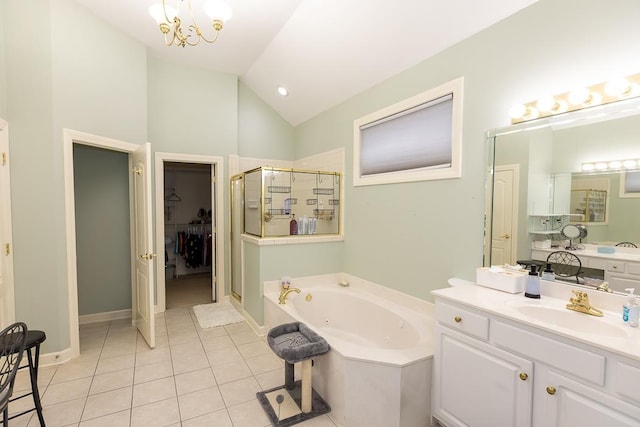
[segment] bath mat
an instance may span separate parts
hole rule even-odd
[[[196,305],[197,306],[192,307],[201,328],[210,328],[244,321],[243,317],[229,301],[223,301],[225,302]]]
[[[301,393],[301,381],[295,381],[295,387],[291,390],[287,390],[283,385],[255,394],[274,427],[287,427],[330,412],[331,408],[313,388],[312,391],[312,410],[308,413],[304,413],[300,411]],[[280,399],[277,399],[280,394]],[[280,400],[280,403],[276,402]]]

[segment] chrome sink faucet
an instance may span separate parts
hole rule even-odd
[[[286,299],[290,293],[294,292],[299,293],[302,291],[298,288],[292,287],[290,286],[290,282],[286,281],[288,282],[282,282],[281,286],[281,290],[279,298],[279,304],[286,304]]]
[[[570,303],[566,305],[567,309],[599,317],[603,317],[603,312],[591,306],[588,295],[586,292],[575,290],[573,290],[574,297],[570,298]]]

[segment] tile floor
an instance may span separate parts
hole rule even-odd
[[[39,372],[39,384],[47,426],[109,427],[204,426],[227,427],[265,427],[271,425],[256,397],[256,392],[282,385],[284,378],[283,362],[273,354],[263,338],[256,335],[245,322],[201,330],[190,307],[170,309],[156,317],[156,348],[151,351],[129,321],[122,320],[84,325],[80,326],[81,356],[67,363],[56,366],[41,366]],[[10,427],[39,426],[35,412],[11,420]],[[336,427],[327,414],[297,425],[301,427]],[[28,372],[22,369],[16,381],[14,394],[29,388]],[[11,414],[33,406],[30,396],[10,404]]]

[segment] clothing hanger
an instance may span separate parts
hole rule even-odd
[[[180,196],[179,196],[174,192],[171,193],[171,194],[165,197],[165,199],[166,201],[179,202],[182,200]]]

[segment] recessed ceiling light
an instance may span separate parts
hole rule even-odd
[[[279,86],[277,90],[280,95],[283,96],[288,96],[288,91],[285,87],[281,86]]]

